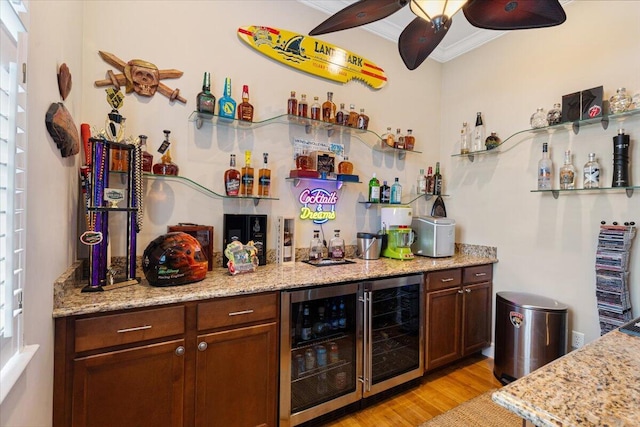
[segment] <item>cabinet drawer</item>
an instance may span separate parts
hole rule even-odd
[[[243,324],[253,322],[277,319],[278,309],[278,299],[275,293],[245,296],[225,298],[207,302],[199,303],[197,309],[197,324],[198,330],[204,330]]]
[[[471,267],[467,267],[463,269],[463,283],[466,284],[483,282],[492,281],[492,275],[493,267],[491,263],[487,265],[483,265]]]
[[[462,276],[461,269],[453,269],[438,271],[431,272],[427,273],[426,278],[426,290],[430,291],[449,288],[461,285],[461,278]]]
[[[171,307],[154,309],[81,319],[75,321],[75,351],[77,352],[148,340],[168,336],[183,334],[185,329],[184,320],[184,306]]]

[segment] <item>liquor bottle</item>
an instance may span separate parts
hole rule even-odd
[[[230,119],[234,119],[236,116],[236,102],[231,96],[231,82],[230,78],[226,77],[225,80],[223,96],[219,100],[219,116],[225,118]]]
[[[402,194],[402,187],[399,182],[399,178],[397,176],[394,183],[391,187],[391,191],[390,202],[392,204],[401,204]]]
[[[309,253],[309,260],[318,260],[322,259],[323,255],[323,244],[319,237],[319,230],[313,230],[313,238],[311,239]]]
[[[380,185],[378,180],[376,177],[376,173],[374,172],[372,177],[369,182],[368,201],[372,203],[379,203],[380,201]]]
[[[157,151],[162,154],[161,161],[162,162],[154,164],[152,169],[154,174],[163,175],[170,175],[177,176],[179,171],[178,167],[172,160],[170,153],[169,130],[164,130],[165,135],[165,139]]]
[[[338,173],[340,174],[351,175],[353,172],[353,166],[352,162],[349,161],[347,156],[345,156],[343,161],[341,161],[338,165]]]
[[[347,125],[348,117],[348,113],[345,109],[345,104],[341,102],[340,106],[340,110],[336,113],[336,123],[340,125],[345,126]]]
[[[424,169],[420,169],[416,184],[416,192],[418,195],[423,194],[426,192],[426,184],[427,180],[425,175],[424,173]]]
[[[460,154],[467,154],[470,152],[471,146],[470,135],[469,128],[467,122],[463,122],[462,129],[461,127],[460,146]]]
[[[474,151],[481,151],[485,149],[484,143],[485,141],[485,127],[482,118],[481,112],[478,112],[477,114],[474,132],[474,141],[472,149]]]
[[[364,107],[360,109],[360,114],[358,115],[356,127],[361,130],[365,130],[368,128],[369,120],[369,115],[368,117],[365,113]]]
[[[254,107],[249,102],[249,92],[248,85],[243,85],[242,97],[242,101],[238,107],[238,119],[242,121],[251,122],[253,121]]]
[[[391,194],[391,188],[388,184],[386,180],[382,182],[384,183],[383,184],[380,189],[380,203],[390,204]]]
[[[295,160],[296,164],[296,169],[301,170],[309,170],[311,166],[311,159],[309,155],[308,156],[308,152],[305,148],[302,153],[297,155]]]
[[[415,144],[415,138],[412,134],[412,129],[408,129],[406,134],[405,137],[405,149],[410,151],[414,150]]]
[[[327,92],[327,99],[322,105],[322,120],[329,123],[336,123],[336,106],[332,99],[333,99],[333,92]]]
[[[391,130],[391,127],[387,127],[387,131],[382,136],[382,140],[384,145],[385,143],[388,147],[395,148],[395,141],[394,136]]]
[[[307,118],[308,116],[308,106],[306,98],[306,94],[301,94],[301,98],[299,102],[298,103],[297,115],[300,117]]]
[[[310,107],[310,118],[314,120],[321,120],[322,115],[322,111],[321,106],[319,102],[319,99],[316,95],[313,99],[313,102]]]
[[[347,124],[345,124],[349,127],[353,127],[354,129],[357,125],[358,114],[355,110],[355,106],[354,104],[350,104],[349,115],[348,114]]]
[[[331,302],[331,307],[329,319],[330,325],[331,330],[339,330],[339,323],[338,304],[334,298]],[[337,347],[334,343],[330,343],[330,349],[329,358],[330,363],[338,362],[339,357],[337,354]]]
[[[263,153],[263,166],[258,172],[258,196],[264,197],[268,197],[270,194],[270,189],[271,171],[268,167],[268,153]]]
[[[543,143],[542,156],[538,163],[538,190],[552,190],[553,169],[553,165],[552,161],[549,156],[548,149],[548,143]]]
[[[236,168],[236,154],[230,154],[230,158],[229,169],[226,170],[224,174],[225,191],[227,196],[236,196],[239,194],[240,182],[240,172]]]
[[[142,166],[143,172],[151,173],[153,165],[153,155],[148,152],[146,144],[147,139],[147,135],[139,135],[140,144],[142,155]]]
[[[251,165],[251,151],[247,150],[245,153],[245,165],[241,169],[240,195],[245,196],[253,196],[254,173],[254,169]]]
[[[402,129],[398,128],[395,137],[395,148],[400,149],[405,149],[405,146],[404,135],[402,135],[401,130]]]
[[[559,103],[554,103],[553,108],[548,111],[547,116],[548,125],[550,126],[555,125],[560,123],[562,118],[561,104]]]
[[[295,91],[291,91],[290,96],[287,103],[287,114],[291,116],[292,115],[298,115],[298,102],[296,97],[296,93]]]
[[[344,298],[341,297],[339,301],[339,329],[346,329],[347,327],[347,319]]]
[[[215,96],[210,92],[210,75],[209,71],[204,73],[202,90],[197,96],[196,105],[197,111],[201,113],[214,114],[215,110],[215,106],[216,100]]]
[[[559,173],[560,189],[575,189],[575,179],[576,171],[575,167],[571,164],[571,154],[570,150],[565,151],[564,163],[562,167],[560,168]]]
[[[426,193],[431,195],[434,194],[434,183],[433,170],[431,166],[429,166],[426,178]]]
[[[441,174],[440,173],[440,163],[436,161],[435,173],[433,176],[434,183],[433,194],[436,195],[441,195],[441,193],[443,186],[443,179]]]
[[[485,146],[487,150],[491,150],[497,147],[501,144],[501,139],[497,136],[496,132],[492,131],[490,135],[486,138],[485,142]]]
[[[595,153],[589,153],[589,158],[588,162],[584,165],[583,172],[583,188],[599,188],[600,172],[600,168],[598,163],[595,159]]]
[[[310,312],[308,304],[305,304],[303,310],[303,317],[302,326],[301,339],[306,341],[312,339],[312,324],[310,316]]]
[[[334,236],[329,242],[329,257],[333,259],[343,259],[345,256],[345,245],[344,241],[340,236],[340,230],[336,229],[334,232]]]
[[[316,319],[312,327],[312,332],[316,338],[323,335],[327,333],[327,325],[325,321],[325,307],[321,305],[317,309],[317,314]],[[320,362],[318,365],[321,366]]]

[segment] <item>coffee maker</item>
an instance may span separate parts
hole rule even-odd
[[[381,227],[386,237],[386,245],[382,251],[382,256],[395,259],[404,260],[410,260],[415,257],[411,250],[411,245],[414,240],[414,233],[411,228],[412,220],[412,207],[405,205],[390,205],[381,207]]]

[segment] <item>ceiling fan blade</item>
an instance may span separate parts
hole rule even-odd
[[[436,32],[431,23],[418,17],[413,20],[403,31],[399,37],[398,44],[400,55],[409,70],[414,70],[427,58],[438,45],[447,33],[448,29],[448,25],[443,26]]]
[[[398,11],[409,3],[409,0],[361,0],[337,12],[308,33],[313,36],[347,29],[371,23],[387,17]]]
[[[563,23],[566,19],[566,15],[558,0],[470,0],[463,7],[464,15],[471,24],[479,28],[495,30],[510,30],[540,28],[555,26]]]

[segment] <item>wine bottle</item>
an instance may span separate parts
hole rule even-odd
[[[442,176],[440,172],[440,163],[436,161],[436,167],[435,172],[433,176],[434,181],[434,185],[433,194],[436,195],[441,195],[441,193],[443,186],[443,180]]]
[[[210,92],[210,72],[204,72],[202,91],[197,95],[196,106],[197,111],[201,113],[214,114],[215,108],[216,99],[214,95]]]

